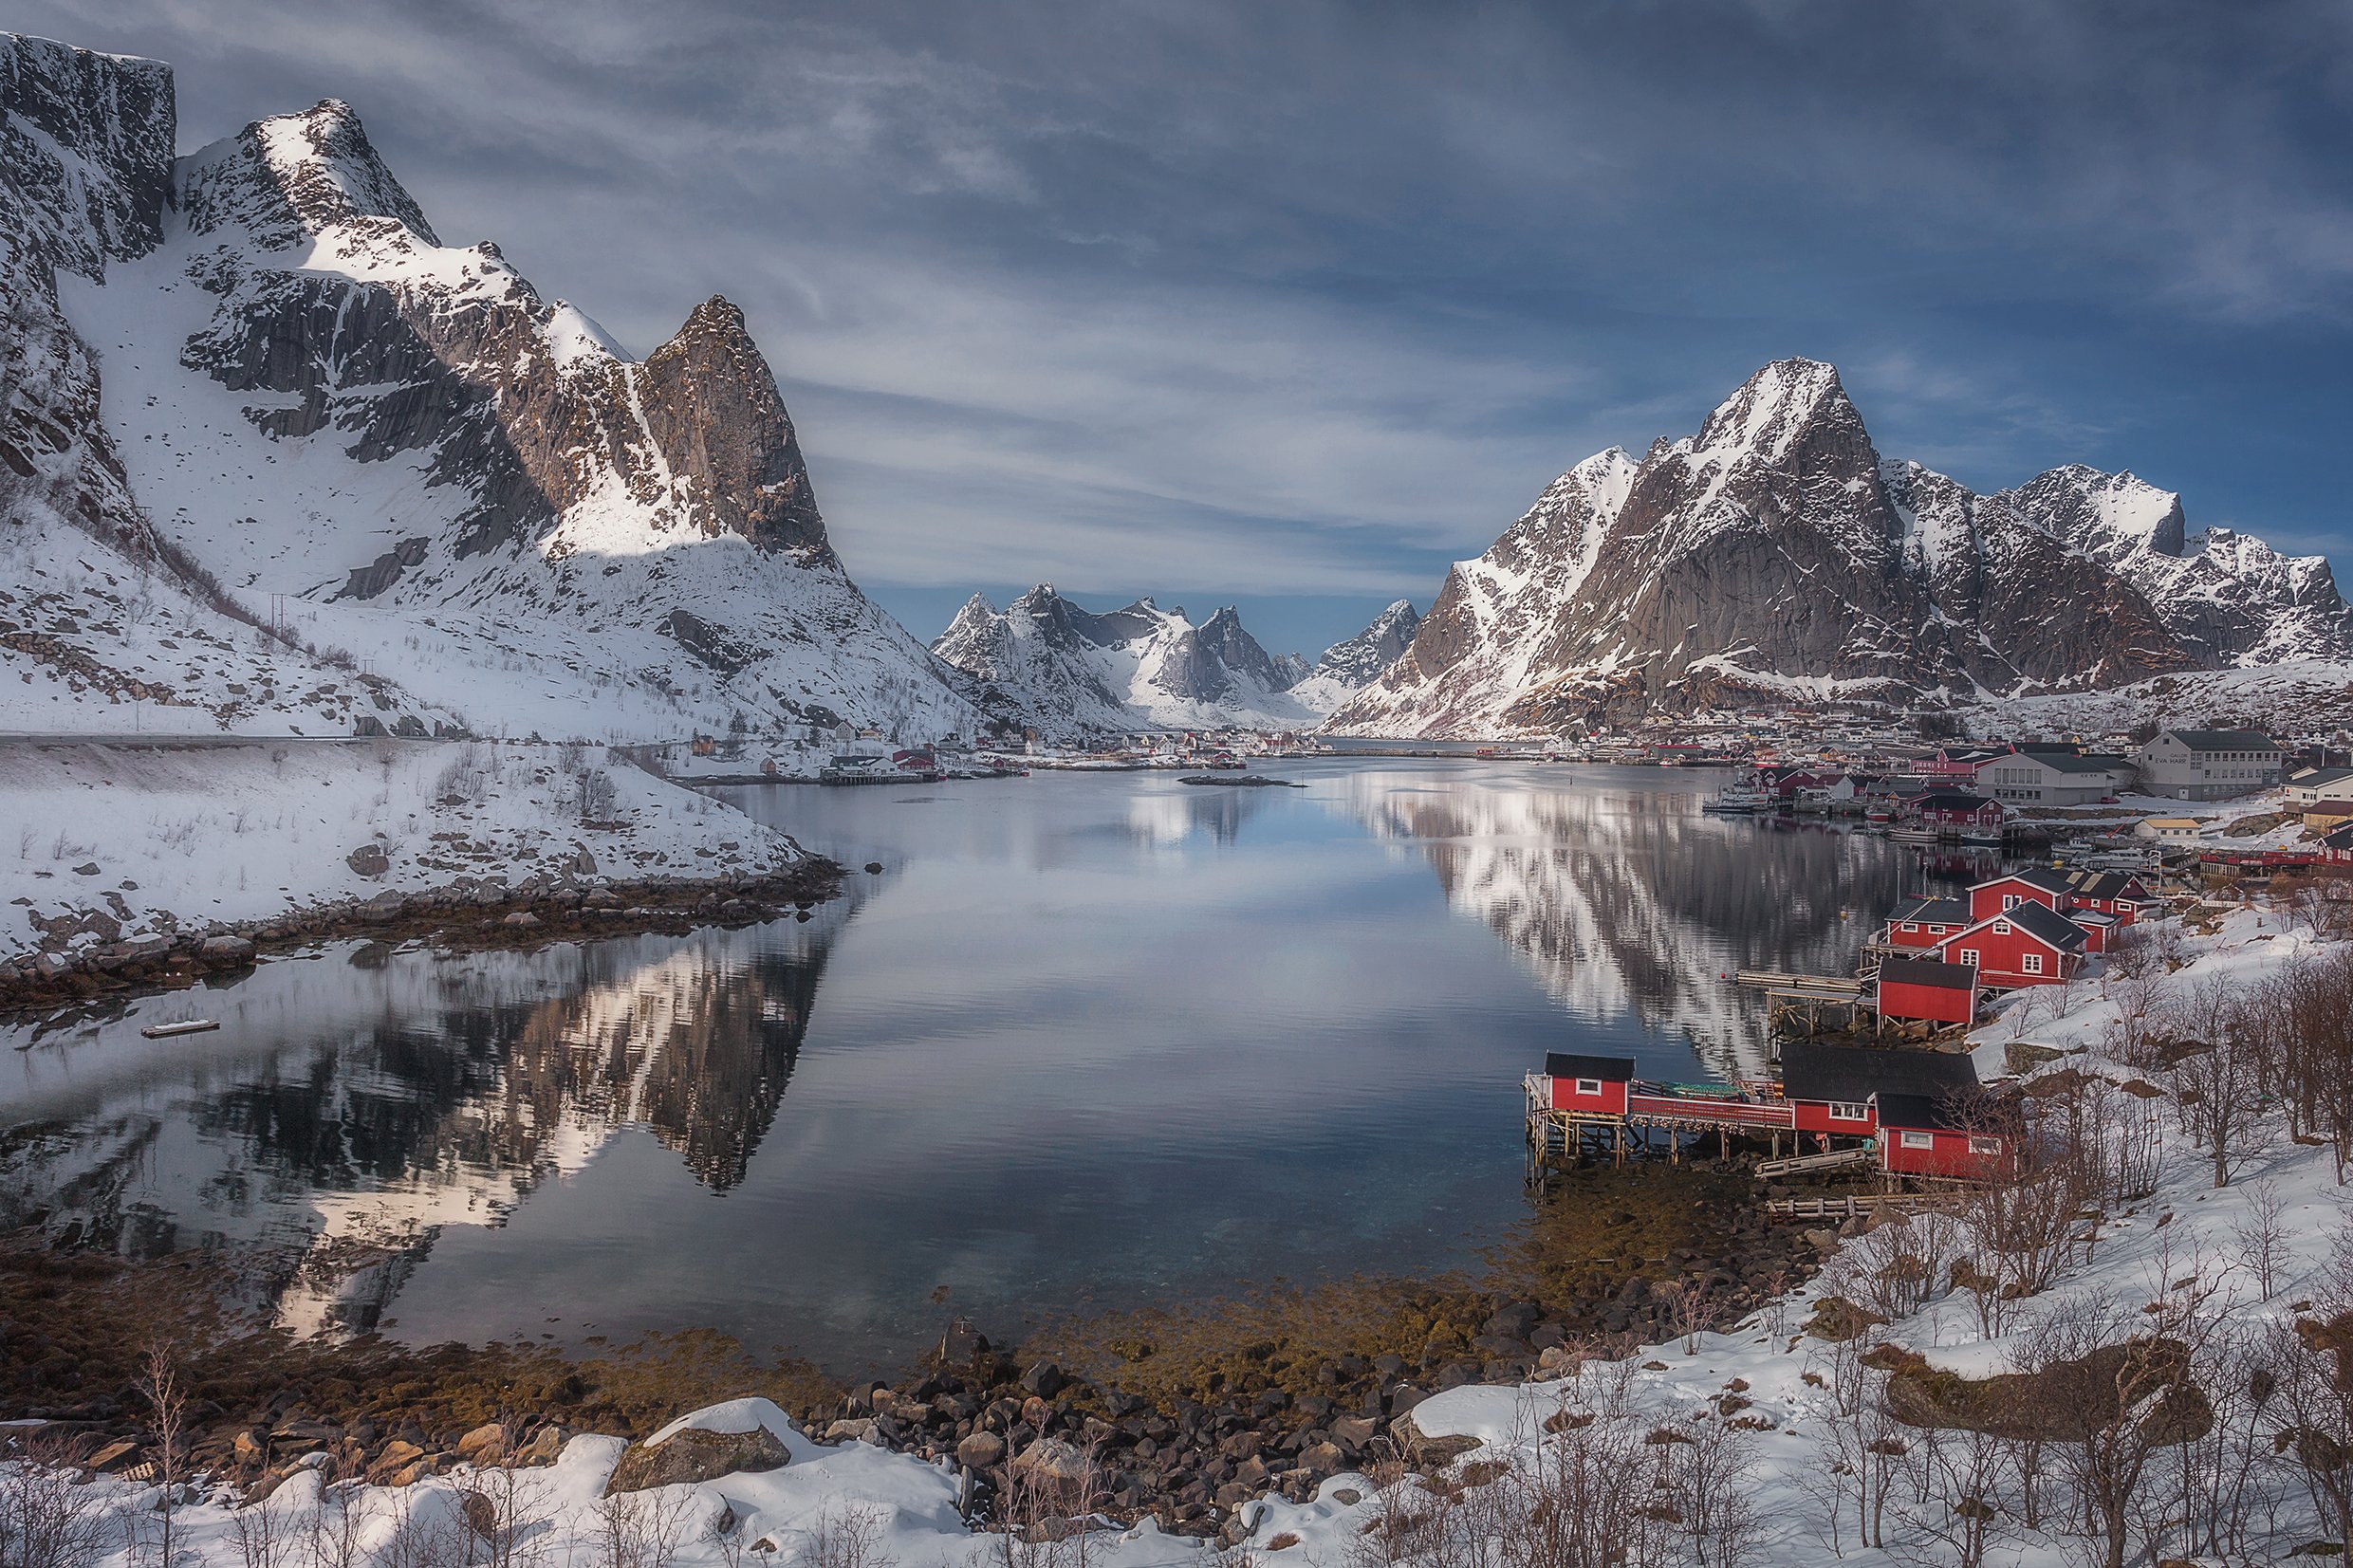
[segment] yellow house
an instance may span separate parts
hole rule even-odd
[[[2136,836],[2164,841],[2184,842],[2196,840],[2200,824],[2196,819],[2146,819],[2136,824],[2134,830]]]

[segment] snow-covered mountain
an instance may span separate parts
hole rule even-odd
[[[1422,618],[1409,600],[1392,601],[1363,631],[1326,649],[1312,669],[1298,676],[1289,687],[1290,695],[1314,711],[1328,714],[1371,683],[1408,647]]]
[[[1250,636],[1233,607],[1227,605],[1196,628],[1180,608],[1162,610],[1149,597],[1109,613],[1091,613],[1042,583],[999,611],[979,593],[969,600],[930,649],[935,656],[968,676],[970,696],[989,721],[1003,730],[1033,729],[1049,740],[1083,741],[1133,732],[1231,727],[1284,729],[1311,725],[1319,715],[1287,692],[1287,672]]]
[[[1713,413],[1695,436],[1657,443],[1639,460],[1614,448],[1571,468],[1479,559],[1457,563],[1402,656],[1327,722],[1334,733],[1425,736],[1556,732],[1645,713],[1818,702],[1912,707],[2121,689],[2168,675],[2311,660],[2342,686],[2336,662],[2353,658],[2353,619],[2323,558],[2291,560],[2225,529],[2188,538],[2178,498],[2128,475],[2063,467],[2015,489],[1982,496],[1918,464],[1882,460],[1831,365],[1796,359],[1767,365]]]
[[[542,299],[491,244],[446,247],[343,103],[328,100],[176,159],[168,67],[0,35],[0,267],[10,307],[0,327],[1,452],[10,562],[0,638],[13,681],[0,682],[0,725],[48,729],[129,728],[103,698],[166,686],[169,728],[348,727],[354,711],[415,729],[446,717],[478,729],[629,739],[745,721],[755,728],[850,720],[920,737],[971,729],[975,716],[918,644],[856,589],[828,540],[792,424],[739,311],[718,297],[696,307],[676,336],[637,360],[576,307]]]

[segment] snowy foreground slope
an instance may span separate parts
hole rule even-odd
[[[0,744],[0,797],[8,826],[0,847],[0,960],[45,946],[55,950],[275,917],[311,906],[446,888],[521,890],[533,881],[586,888],[607,880],[777,873],[801,858],[793,841],[721,803],[606,758],[602,747],[383,740],[262,741],[158,746],[58,742]]]
[[[2158,935],[2150,966],[2020,998],[1975,1037],[1989,1075],[2021,1043],[2041,1046],[2035,1095],[2084,1111],[2099,1130],[2081,1217],[2072,1187],[2053,1224],[1987,1207],[1889,1224],[1843,1239],[1815,1282],[1750,1319],[1515,1388],[1457,1388],[1416,1407],[1406,1440],[1451,1458],[1451,1485],[1391,1474],[1333,1476],[1308,1501],[1245,1503],[1238,1536],[1255,1559],[1313,1564],[1807,1564],[1832,1560],[2023,1564],[2279,1561],[2307,1542],[2341,1540],[2308,1483],[2344,1479],[2350,1407],[2332,1380],[2324,1320],[2353,1305],[2353,1213],[2325,1142],[2290,1141],[2277,1107],[2255,1110],[2230,1130],[2231,1182],[2215,1187],[2213,1155],[2184,1131],[2207,1057],[2177,1057],[2173,1070],[2124,1063],[2142,1027],[2263,996],[2262,986],[2326,950],[2280,913],[2240,907],[2204,934]],[[288,1532],[354,1536],[369,1560],[391,1561],[427,1537],[463,1542],[470,1487],[510,1500],[513,1533],[554,1560],[738,1567],[748,1554],[815,1564],[891,1562],[901,1568],[995,1563],[1143,1568],[1217,1560],[1213,1548],[1141,1527],[1024,1543],[974,1537],[959,1521],[950,1468],[860,1444],[814,1444],[771,1404],[747,1399],[695,1411],[659,1432],[769,1430],[789,1455],[784,1467],[608,1500],[600,1495],[625,1446],[620,1437],[574,1437],[551,1469],[506,1476],[469,1470],[399,1488],[333,1487],[324,1533],[309,1522],[322,1501],[315,1474],[296,1476],[263,1504]],[[223,1492],[176,1510],[193,1561],[232,1568],[258,1532]],[[101,1480],[95,1495],[127,1503],[151,1541],[155,1487]],[[1990,1269],[2034,1284],[2025,1295],[1969,1285]],[[2024,1368],[2035,1371],[1972,1402],[1972,1380]],[[138,1552],[116,1543],[106,1560],[132,1568]]]
[[[2281,669],[2341,693],[2353,671],[2353,618],[2324,558],[2289,558],[2228,528],[2190,534],[2179,497],[2135,477],[2068,465],[1987,496],[1918,464],[1882,458],[1831,365],[1796,358],[1763,366],[1686,438],[1658,441],[1640,457],[1613,448],[1571,467],[1480,558],[1456,563],[1403,655],[1327,722],[1333,733],[1432,737],[1555,733],[1650,715],[1810,704],[1948,709],[2061,693],[2118,693],[2113,708],[2180,712],[2271,693],[2215,681],[2215,673]]]
[[[844,719],[916,740],[969,729],[974,717],[924,650],[852,584],[826,533],[792,424],[738,310],[714,297],[642,360],[630,357],[579,309],[541,298],[490,243],[446,247],[341,101],[254,122],[239,135],[177,159],[169,68],[0,34],[0,255],[12,309],[0,323],[0,729],[349,733],[358,718],[418,735],[454,723],[479,732],[613,740],[704,729],[827,728]],[[255,669],[260,654],[302,671]]]

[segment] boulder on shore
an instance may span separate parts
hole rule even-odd
[[[603,1490],[603,1496],[613,1496],[675,1485],[702,1483],[737,1472],[765,1472],[786,1467],[790,1457],[782,1441],[763,1427],[742,1432],[717,1432],[690,1428],[672,1433],[658,1444],[632,1444],[621,1456]]]

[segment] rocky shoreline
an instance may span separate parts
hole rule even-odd
[[[1026,1482],[1108,1516],[1229,1545],[1240,1538],[1243,1504],[1269,1493],[1305,1500],[1329,1476],[1396,1466],[1428,1470],[1453,1456],[1414,1428],[1413,1410],[1431,1394],[1469,1384],[1512,1384],[1560,1372],[1583,1356],[1682,1355],[1674,1341],[1700,1319],[1728,1329],[1810,1276],[1831,1237],[1766,1225],[1752,1178],[1727,1166],[1633,1175],[1657,1207],[1649,1216],[1622,1208],[1589,1217],[1597,1234],[1638,1232],[1623,1254],[1593,1253],[1539,1292],[1516,1297],[1461,1281],[1390,1284],[1420,1343],[1368,1355],[1335,1348],[1345,1336],[1309,1310],[1301,1335],[1260,1338],[1264,1325],[1211,1304],[1200,1315],[1214,1352],[1174,1382],[1138,1375],[1158,1357],[1120,1321],[1103,1324],[1104,1354],[1065,1329],[1004,1351],[959,1319],[929,1355],[896,1377],[839,1382],[802,1363],[755,1364],[713,1337],[687,1335],[587,1359],[524,1344],[412,1350],[372,1338],[342,1344],[217,1334],[190,1362],[198,1401],[185,1468],[253,1497],[322,1453],[335,1474],[398,1486],[488,1459],[528,1465],[550,1462],[568,1437],[588,1430],[642,1438],[680,1411],[746,1393],[774,1398],[820,1442],[862,1441],[968,1471],[974,1523],[1003,1521]],[[37,1421],[80,1462],[118,1474],[155,1463],[133,1353],[159,1270],[201,1271],[216,1264],[52,1255],[22,1236],[0,1279],[0,1417]],[[1654,1220],[1672,1207],[1705,1245],[1662,1245]],[[1603,1172],[1592,1186],[1621,1186],[1629,1172]]]
[[[368,898],[300,907],[263,919],[209,923],[178,932],[122,940],[119,923],[101,910],[42,919],[42,949],[0,961],[0,1014],[69,1005],[103,995],[180,989],[246,971],[268,954],[334,940],[361,937],[383,941],[422,938],[452,948],[531,947],[552,940],[654,932],[681,934],[702,926],[738,927],[784,917],[806,919],[813,906],[839,894],[844,868],[823,857],[807,856],[782,873],[723,872],[712,876],[584,881],[537,874],[518,884],[478,883],[413,892],[387,891]]]

